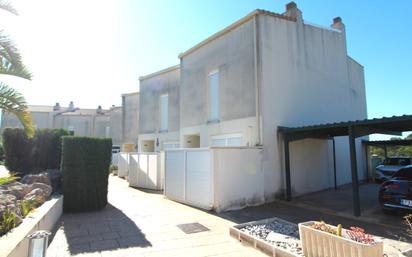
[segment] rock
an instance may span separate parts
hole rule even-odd
[[[44,184],[51,185],[50,181],[47,174],[46,173],[43,173],[39,174],[30,174],[25,176],[21,179],[21,183],[28,184],[32,184],[36,182],[42,183]]]
[[[14,195],[6,194],[0,194],[0,205],[5,206],[9,205],[10,204],[15,204],[17,199],[16,198]]]
[[[42,190],[44,194],[44,198],[46,199],[51,195],[52,191],[52,187],[49,185],[42,183],[36,183],[38,182],[31,184],[32,190],[37,188]]]
[[[39,206],[44,203],[46,199],[45,194],[43,190],[39,188],[36,188],[34,189],[24,197],[24,200],[31,201],[35,201],[35,206]]]
[[[32,190],[31,185],[23,184],[18,182],[14,182],[2,186],[1,191],[2,194],[10,194],[15,196],[17,200],[19,200],[23,199],[24,196]]]

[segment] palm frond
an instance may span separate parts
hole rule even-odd
[[[28,137],[30,138],[34,136],[35,130],[30,112],[28,110],[27,104],[23,96],[19,92],[12,88],[1,82],[0,83],[0,108],[8,112],[15,114],[24,128]]]
[[[9,1],[4,0],[0,0],[0,9],[2,9],[16,15],[18,15],[18,14],[17,10],[13,7]]]
[[[21,55],[14,43],[8,36],[4,34],[2,30],[0,30],[0,74],[4,74],[11,75],[19,77],[30,80],[32,76],[31,74],[25,66],[22,61]]]

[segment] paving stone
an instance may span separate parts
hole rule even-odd
[[[101,237],[104,239],[116,239],[120,237],[118,233],[116,232],[109,232],[101,234]]]

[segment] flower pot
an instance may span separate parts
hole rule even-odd
[[[348,257],[377,257],[383,256],[383,242],[379,240],[375,240],[375,243],[370,245],[357,242],[344,237],[339,236],[332,234],[310,227],[315,221],[309,221],[311,222],[299,223],[299,232],[303,250],[305,257],[339,257],[343,256]],[[342,229],[342,234],[346,233],[346,230]],[[337,227],[330,226],[335,229]]]

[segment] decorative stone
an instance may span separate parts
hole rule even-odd
[[[36,205],[37,206],[38,206],[45,202],[46,199],[45,194],[43,190],[39,188],[36,188],[34,189],[24,197],[24,200],[33,201],[35,201]]]
[[[52,190],[51,186],[46,184],[40,183],[36,183],[38,182],[31,184],[32,190],[38,188],[42,190],[43,190],[44,196],[46,199],[51,195],[52,191]]]
[[[23,199],[24,196],[32,190],[31,186],[17,182],[13,182],[2,186],[1,191],[2,194],[10,194],[15,196],[17,200],[19,200]]]
[[[38,174],[30,174],[25,176],[21,179],[21,183],[28,184],[32,184],[36,182],[42,183],[44,184],[51,185],[50,181],[47,174],[45,173],[42,173]]]

